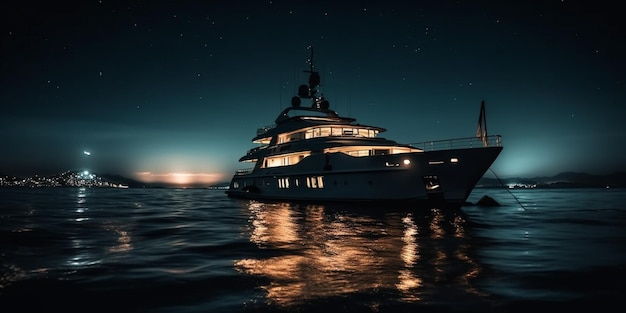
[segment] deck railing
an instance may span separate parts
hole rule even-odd
[[[491,135],[484,138],[476,137],[459,138],[442,140],[422,142],[418,143],[410,143],[411,146],[421,149],[425,151],[445,150],[454,149],[472,148],[495,147],[493,146],[502,147],[502,141],[500,135]]]

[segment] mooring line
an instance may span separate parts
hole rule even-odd
[[[509,186],[505,186],[502,181],[493,169],[489,168],[489,169],[499,181],[501,186],[505,188],[508,192],[516,201],[522,208],[523,210],[527,210],[526,209],[514,194],[509,190],[511,189],[507,187]]]

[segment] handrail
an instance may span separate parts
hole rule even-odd
[[[484,138],[479,137],[475,137],[459,138],[442,140],[421,142],[419,143],[411,143],[408,145],[427,151],[445,150],[454,149],[473,148],[496,147],[502,147],[502,141],[500,135],[491,135]]]

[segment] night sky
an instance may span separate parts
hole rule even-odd
[[[340,115],[355,117],[359,123],[388,128],[381,136],[405,143],[475,136],[481,101],[485,101],[489,134],[502,134],[504,150],[492,167],[499,177],[551,176],[567,170],[603,174],[626,170],[625,72],[626,48],[623,17],[616,1],[237,1],[88,1],[73,2],[55,1],[2,3],[1,8],[0,173],[11,175],[48,175],[76,169],[87,169],[101,173],[117,174],[148,182],[209,183],[228,180],[235,169],[249,167],[237,161],[250,148],[258,127],[272,124],[281,109],[287,107],[299,84],[307,82],[308,45],[315,48],[315,64],[322,77],[321,92]]]

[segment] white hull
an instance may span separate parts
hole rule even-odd
[[[248,174],[234,175],[227,194],[232,197],[260,199],[322,201],[434,201],[455,204],[464,203],[476,184],[501,152],[502,146],[490,147],[431,151],[360,157],[354,157],[341,153],[318,154],[309,156],[296,165],[267,168],[258,168]]]

